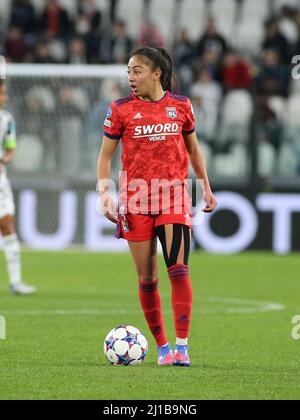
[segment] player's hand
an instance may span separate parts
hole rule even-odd
[[[109,193],[104,193],[104,194],[100,196],[101,210],[102,213],[107,219],[116,224],[119,222],[118,215],[116,208],[115,203],[111,196],[110,197]]]
[[[206,207],[201,210],[205,213],[209,213],[213,212],[217,205],[217,201],[211,190],[204,192],[204,199],[206,206]]]

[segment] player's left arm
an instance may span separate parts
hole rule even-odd
[[[217,201],[212,191],[209,180],[207,172],[205,160],[202,152],[195,132],[187,134],[183,135],[187,151],[189,155],[191,164],[197,177],[201,182],[203,186],[204,192],[204,198],[206,206],[203,210],[204,212],[209,213],[215,209],[217,205]]]

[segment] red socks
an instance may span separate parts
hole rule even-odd
[[[180,264],[171,266],[168,270],[168,272],[172,287],[172,303],[174,320],[176,333],[176,337],[182,339],[188,338],[189,333],[192,305],[192,287],[189,275],[189,269],[187,265]],[[164,346],[168,341],[166,337],[162,312],[160,295],[158,289],[158,279],[154,283],[140,282],[139,285],[139,296],[142,308],[149,327],[155,339],[158,346]]]
[[[140,282],[139,285],[139,296],[142,308],[149,327],[155,339],[158,346],[164,346],[168,341],[166,337],[163,318],[162,311],[160,295],[158,289],[158,278],[154,283]]]
[[[172,301],[173,311],[176,333],[176,338],[186,339],[189,334],[190,323],[192,306],[192,287],[191,282],[189,276],[189,269],[187,265],[180,264],[174,265],[169,268],[168,271],[172,287]]]

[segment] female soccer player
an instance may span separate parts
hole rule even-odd
[[[146,320],[158,346],[158,365],[189,366],[188,343],[192,304],[192,291],[188,264],[190,249],[192,221],[191,216],[191,200],[187,192],[188,165],[190,160],[197,177],[203,183],[206,206],[203,212],[212,212],[216,206],[216,200],[211,190],[204,159],[195,134],[193,110],[190,100],[185,97],[171,94],[172,68],[171,58],[165,50],[145,47],[136,51],[131,55],[128,66],[128,80],[132,90],[132,95],[114,102],[108,111],[104,124],[104,135],[98,162],[98,184],[103,212],[108,219],[117,224],[117,236],[127,240],[135,263],[139,282],[139,297]],[[158,288],[157,247],[157,236],[162,244],[164,257],[172,287],[172,303],[176,334],[176,344],[174,354],[166,337],[160,296]],[[122,170],[118,211],[109,192],[109,183],[112,157],[122,137]]]
[[[10,184],[6,174],[6,166],[12,162],[16,145],[15,123],[11,114],[3,109],[6,105],[8,100],[7,89],[4,82],[0,79],[0,232],[3,238],[4,246],[4,252],[6,259],[9,276],[10,289],[13,294],[28,295],[37,292],[34,287],[26,285],[22,280],[21,273],[21,268],[20,245],[16,234],[14,216],[15,208]]]

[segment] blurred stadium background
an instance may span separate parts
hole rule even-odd
[[[178,91],[191,97],[195,110],[198,136],[205,155],[212,184],[218,196],[219,208],[215,215],[206,218],[194,231],[195,246],[212,252],[233,253],[249,249],[271,250],[283,254],[300,249],[300,154],[300,81],[292,60],[300,51],[300,3],[295,0],[22,0],[1,0],[0,5],[0,49],[7,62],[7,78],[10,94],[10,109],[16,118],[18,134],[18,151],[10,172],[18,210],[18,227],[21,239],[29,248],[62,249],[81,244],[88,249],[114,251],[127,249],[125,241],[115,241],[112,225],[97,214],[95,208],[96,163],[100,144],[102,124],[107,108],[112,101],[127,94],[126,64],[131,50],[140,45],[164,46],[172,53],[180,86]],[[114,162],[113,178],[118,179],[120,148]]]

